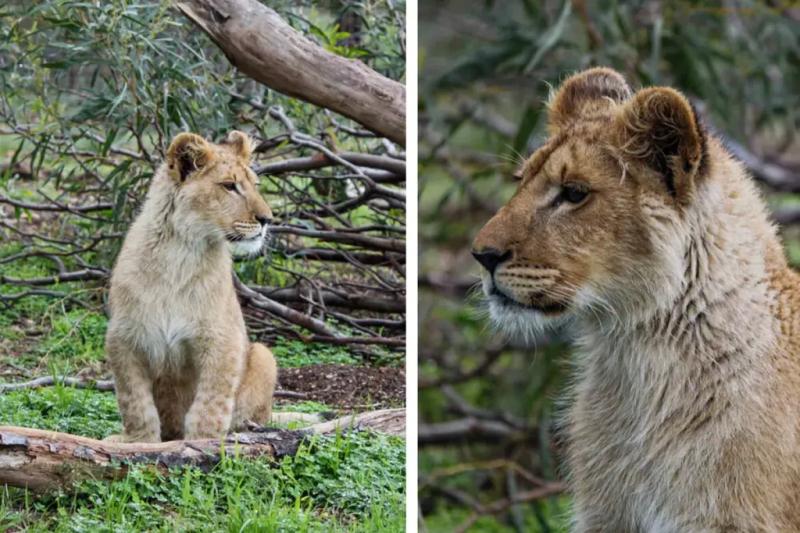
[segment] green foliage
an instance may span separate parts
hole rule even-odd
[[[107,323],[106,317],[90,311],[75,309],[53,318],[47,335],[38,346],[37,351],[42,357],[46,357],[53,362],[60,362],[79,367],[104,359],[104,342]]]
[[[276,411],[283,411],[307,413],[324,413],[333,411],[335,410],[326,404],[314,401],[300,401],[292,404],[275,408]]]
[[[404,444],[401,440],[364,433],[352,433],[342,436],[317,438],[302,448],[296,456],[286,458],[276,465],[267,460],[242,460],[229,455],[209,473],[193,468],[174,470],[166,474],[147,466],[132,468],[124,479],[114,482],[88,481],[67,492],[38,497],[13,489],[0,494],[0,529],[23,525],[31,531],[270,531],[326,532],[361,531],[404,532]]]
[[[341,56],[351,58],[357,58],[369,55],[369,52],[363,49],[339,44],[340,42],[345,40],[352,35],[348,32],[340,31],[338,23],[325,28],[313,25],[309,25],[310,33],[316,37],[326,50]]]
[[[7,263],[26,278],[33,276],[32,265],[41,266],[40,277],[88,267],[110,270],[121,243],[121,237],[142,202],[150,180],[173,136],[188,129],[217,141],[234,128],[245,130],[263,144],[257,156],[261,161],[308,156],[319,152],[287,139],[287,126],[268,110],[280,109],[297,133],[321,139],[330,149],[384,155],[387,150],[379,138],[350,134],[361,127],[344,118],[273,91],[240,75],[218,48],[167,0],[136,2],[118,0],[97,4],[67,0],[49,0],[32,4],[15,0],[0,11],[0,25],[7,29],[0,38],[0,153],[7,164],[0,175],[0,195],[39,204],[57,201],[66,204],[102,203],[110,207],[86,214],[62,212],[54,214],[21,207],[10,208],[18,227],[39,237],[23,236],[0,228],[0,235],[19,241],[39,255]],[[297,30],[334,52],[357,59],[397,80],[404,76],[404,2],[373,0],[353,6],[320,6],[317,2],[280,0],[269,4]],[[342,200],[331,196],[324,185],[333,183],[343,195],[354,179],[346,168],[331,167],[308,173],[265,176],[260,187],[281,224],[310,228],[360,224],[401,228],[405,217],[401,209],[379,210],[366,205],[331,215],[322,207]],[[280,252],[286,244],[276,238],[272,257],[237,263],[237,272],[245,283],[289,288],[309,275],[329,284],[348,276],[364,276],[340,263],[329,267],[297,261]],[[79,299],[98,306],[102,283],[58,283],[69,306]],[[347,7],[361,19],[357,35],[347,35],[337,29]],[[346,247],[310,239],[298,246]],[[358,37],[359,46],[344,46],[343,38]],[[12,294],[25,289],[2,286],[0,294]],[[308,212],[317,210],[324,212],[309,218]],[[63,264],[45,256],[54,253]]]
[[[298,340],[278,339],[271,349],[277,360],[279,367],[285,368],[294,367],[300,367],[318,364],[335,364],[354,365],[360,363],[359,359],[353,356],[347,347],[317,343],[305,343]]]
[[[115,396],[110,393],[96,391],[89,389],[77,389],[72,387],[55,386],[38,389],[26,389],[0,394],[0,425],[13,425],[37,428],[82,435],[97,438],[103,438],[111,434],[120,432],[121,424]]]
[[[281,466],[282,481],[292,498],[326,505],[346,513],[362,513],[380,506],[389,507],[403,501],[405,462],[405,445],[402,439],[378,434],[358,433],[358,438],[349,433],[330,437],[315,437],[294,456],[285,458]]]
[[[0,356],[0,364],[11,363],[19,367],[43,370],[50,374],[69,375],[83,368],[89,367],[98,368],[104,360],[104,342],[107,323],[107,319],[104,315],[83,308],[67,309],[62,302],[41,298],[24,300],[24,304],[6,310],[0,314],[0,333],[7,341],[23,343],[24,349],[23,353]],[[30,322],[30,327],[46,332],[42,335],[31,336],[29,332],[15,324],[26,320]]]

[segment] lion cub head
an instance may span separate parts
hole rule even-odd
[[[181,133],[174,138],[167,151],[166,160],[167,175],[176,189],[174,200],[175,216],[190,234],[199,238],[225,239],[232,244],[233,252],[237,254],[256,254],[262,249],[268,225],[272,218],[272,212],[257,190],[257,176],[249,167],[252,150],[249,137],[241,132],[233,130],[222,144],[214,144],[193,133]]]
[[[634,94],[621,75],[610,69],[593,68],[567,79],[549,101],[548,141],[527,160],[519,171],[521,182],[514,196],[476,235],[472,253],[482,266],[483,285],[493,319],[506,330],[526,335],[547,324],[584,313],[620,315],[680,287],[683,272],[681,240],[692,206],[706,174],[706,140],[690,104],[680,93],[667,87],[646,88]]]

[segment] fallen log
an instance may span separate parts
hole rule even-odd
[[[234,455],[245,458],[268,457],[276,460],[296,453],[301,443],[312,434],[329,434],[338,431],[366,429],[398,435],[402,435],[405,429],[405,409],[388,409],[352,415],[313,425],[301,430],[286,430],[269,428],[230,434],[223,439],[211,439],[176,441],[157,443],[124,443],[110,442],[58,432],[11,426],[0,426],[0,484],[23,487],[38,491],[67,487],[77,481],[88,479],[112,480],[124,477],[131,465],[148,464],[165,471],[173,467],[192,466],[207,470],[217,464],[224,455]]]
[[[296,31],[273,10],[255,0],[177,0],[176,7],[209,36],[219,47],[234,66],[248,76],[280,92],[335,111],[356,121],[373,131],[401,145],[405,145],[405,89],[403,84],[385,77],[358,60],[348,59],[329,52]]]

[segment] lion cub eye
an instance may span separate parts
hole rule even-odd
[[[224,188],[228,191],[236,192],[238,191],[236,182],[222,182],[221,184],[223,188]]]
[[[554,204],[558,205],[564,202],[576,205],[581,203],[588,197],[589,192],[585,187],[575,184],[566,183],[562,185],[561,191],[555,200]]]

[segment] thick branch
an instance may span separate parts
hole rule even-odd
[[[100,203],[92,205],[70,205],[54,203],[52,204],[38,204],[16,200],[0,196],[0,203],[6,204],[24,209],[39,211],[48,211],[80,213],[86,213],[98,211],[106,211],[114,208],[113,204],[109,203]]]
[[[385,313],[404,313],[406,305],[405,298],[399,297],[392,299],[380,297],[373,295],[352,293],[342,294],[322,288],[315,293],[325,306],[364,310]],[[296,287],[281,288],[260,287],[256,286],[251,288],[272,300],[285,303],[300,303],[305,301],[303,291]]]
[[[455,442],[471,441],[483,441],[494,442],[504,440],[521,440],[526,438],[526,433],[501,421],[483,420],[472,417],[467,417],[461,419],[429,424],[420,422],[418,429],[418,445],[424,445],[443,444]]]
[[[383,156],[345,152],[337,154],[344,160],[359,166],[375,183],[398,183],[405,180],[405,161]],[[338,163],[329,159],[323,154],[316,154],[312,156],[288,159],[267,163],[254,170],[259,175],[273,175],[291,172],[300,172],[338,165]],[[367,169],[379,169],[386,172],[378,172]]]
[[[302,228],[286,226],[276,226],[271,229],[272,233],[277,234],[289,234],[315,238],[326,241],[353,245],[365,248],[390,252],[405,253],[405,242],[400,239],[384,238],[358,234],[348,233],[332,230],[327,231],[323,230],[310,230]]]
[[[345,262],[349,263],[355,260],[364,265],[385,265],[393,263],[401,264],[405,264],[405,255],[400,254],[345,252],[332,248],[292,248],[280,250],[283,254],[294,259],[304,259],[331,262]]]
[[[322,321],[299,312],[266,297],[254,291],[242,283],[234,273],[233,279],[235,287],[240,295],[249,301],[251,305],[267,311],[292,323],[297,324],[317,334],[327,337],[336,338],[340,336],[334,332]]]
[[[255,0],[181,0],[175,4],[186,16],[208,34],[222,50],[234,66],[250,77],[280,92],[338,112],[401,145],[405,144],[405,90],[402,84],[382,76],[359,61],[347,59],[327,51],[295,31],[274,11]]]

